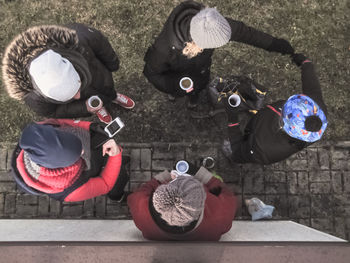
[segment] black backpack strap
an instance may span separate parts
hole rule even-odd
[[[279,111],[274,107],[270,105],[266,105],[266,107],[267,107],[277,114],[277,115],[282,116],[282,113]]]

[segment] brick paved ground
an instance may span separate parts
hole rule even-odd
[[[158,172],[171,167],[176,159],[184,158],[199,163],[200,158],[210,155],[216,159],[216,166],[214,170],[223,177],[225,182],[237,193],[241,200],[246,198],[257,197],[267,203],[275,206],[274,219],[291,219],[300,223],[349,240],[350,236],[350,142],[338,142],[340,143],[317,144],[291,157],[285,161],[270,166],[250,165],[239,165],[232,167],[222,155],[217,145],[201,145],[157,143],[147,144],[124,144],[124,152],[131,155],[131,162],[130,166],[131,180],[128,186],[129,190],[135,189],[143,182],[148,180]],[[54,201],[44,197],[36,197],[18,192],[15,184],[8,174],[11,149],[0,148],[0,218],[92,218],[123,219],[130,218],[127,206],[116,203],[103,196],[88,201],[71,204]],[[237,214],[238,219],[249,220],[250,218],[243,203]]]

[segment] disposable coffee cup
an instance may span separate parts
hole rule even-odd
[[[191,78],[187,77],[183,77],[180,81],[179,84],[181,89],[186,91],[186,93],[188,93],[192,91],[193,89],[193,80],[192,82]]]
[[[209,169],[213,168],[215,164],[215,160],[211,157],[205,157],[202,162],[202,164],[205,168]]]
[[[231,107],[236,107],[240,105],[241,101],[241,100],[240,96],[236,94],[232,94],[228,99],[228,102]]]
[[[98,109],[102,107],[102,100],[97,96],[92,96],[88,99],[88,103],[89,107],[91,107],[93,109]]]
[[[177,162],[176,167],[176,171],[180,174],[185,174],[189,169],[189,165],[186,161],[182,160],[181,160]]]

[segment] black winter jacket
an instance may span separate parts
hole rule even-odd
[[[238,126],[233,126],[228,128],[231,143],[231,147],[233,151],[233,160],[240,163],[251,162],[263,164],[269,164],[283,160],[295,153],[312,144],[291,137],[285,132],[281,126],[281,112],[286,100],[281,100],[264,107],[254,115],[248,124],[244,135],[241,134]],[[327,115],[327,109],[323,100],[320,85],[314,69],[314,65],[311,62],[301,65],[302,93],[313,99]],[[230,122],[236,122],[237,115],[234,113],[228,116]]]
[[[149,81],[159,90],[177,97],[186,95],[186,92],[179,88],[179,83],[180,79],[186,76],[191,78],[194,82],[194,92],[198,92],[206,87],[210,78],[210,73],[211,59],[214,49],[204,49],[202,53],[193,58],[189,59],[181,53],[186,43],[192,41],[189,31],[191,18],[204,8],[202,4],[191,1],[186,1],[177,6],[171,13],[164,26],[161,32],[151,47],[149,47],[144,58],[145,64],[143,73]],[[230,41],[235,41],[244,43],[270,51],[275,51],[271,47],[272,42],[275,38],[268,34],[264,33],[246,25],[242,22],[226,18],[231,28],[232,33]]]
[[[99,31],[81,24],[76,23],[65,26],[39,26],[30,28],[15,38],[5,51],[3,62],[3,77],[5,86],[10,96],[16,99],[23,101],[34,111],[40,115],[47,117],[61,118],[84,117],[91,115],[86,108],[85,102],[91,95],[97,95],[103,100],[104,105],[108,105],[116,96],[114,88],[114,84],[111,72],[118,70],[119,66],[119,61],[115,52],[106,37]],[[34,88],[31,81],[28,70],[29,65],[32,60],[45,51],[51,48],[70,50],[73,52],[78,52],[86,59],[92,79],[90,85],[86,86],[81,89],[81,98],[78,100],[73,100],[66,103],[60,103],[45,97],[37,92]]]

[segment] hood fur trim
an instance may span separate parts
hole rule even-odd
[[[45,25],[41,26],[32,27],[15,37],[13,41],[8,46],[5,51],[2,63],[2,74],[4,86],[10,97],[21,101],[25,96],[27,94],[33,90],[33,88],[28,70],[30,62],[36,57],[44,51],[51,48],[67,49],[78,50],[78,37],[75,30],[60,26],[52,25]]]

